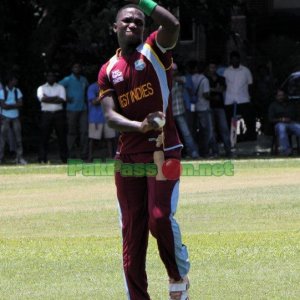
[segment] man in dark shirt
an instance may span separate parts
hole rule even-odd
[[[300,123],[296,122],[297,118],[297,111],[294,103],[290,102],[287,97],[283,90],[278,90],[276,96],[276,101],[270,104],[269,111],[269,120],[274,126],[276,136],[278,140],[279,149],[279,153],[283,155],[291,155],[292,151],[288,136],[292,134],[300,137]]]
[[[223,94],[225,90],[225,79],[217,74],[217,64],[214,62],[210,62],[208,67],[208,71],[206,75],[209,81],[210,89],[210,105],[212,113],[214,130],[213,137],[211,143],[212,149],[214,154],[218,156],[219,152],[218,145],[216,136],[219,135],[224,145],[225,153],[227,157],[231,157],[232,153],[231,152],[231,148],[230,135],[226,117],[224,102]]]

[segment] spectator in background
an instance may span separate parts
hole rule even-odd
[[[41,109],[42,113],[41,120],[41,137],[39,151],[39,155],[38,159],[40,163],[48,163],[48,156],[47,158],[48,151],[48,144],[51,134],[54,128],[57,136],[59,145],[60,157],[62,163],[66,163],[67,159],[66,126],[65,113],[62,104],[66,102],[66,93],[64,87],[56,82],[56,74],[52,71],[48,71],[46,74],[46,83],[37,89],[37,95],[38,99],[41,103]]]
[[[16,144],[15,137],[13,131],[14,130],[10,127],[9,127],[7,135],[7,141],[9,148],[10,153],[15,153],[16,151]],[[0,108],[0,134],[1,132],[1,106]],[[0,80],[0,92],[3,88],[3,86]],[[1,77],[0,79],[1,81]]]
[[[12,128],[16,142],[16,164],[26,165],[27,163],[23,156],[22,133],[20,118],[19,119],[20,113],[19,111],[22,106],[23,95],[20,90],[16,87],[18,83],[17,77],[11,74],[8,78],[6,86],[0,91],[1,120],[2,120],[0,140],[0,163],[4,162],[3,161],[6,141],[8,139],[8,135],[10,127]]]
[[[225,106],[227,117],[227,121],[230,127],[231,118],[233,117],[234,107],[234,103],[238,104],[237,105],[237,114],[241,116],[244,120],[246,125],[246,131],[244,139],[247,140],[256,140],[256,122],[254,110],[252,105],[250,101],[250,90],[253,83],[252,75],[249,69],[240,63],[240,54],[234,50],[230,55],[230,66],[225,70],[224,75],[226,83]]]
[[[296,121],[298,117],[297,114],[297,110],[294,103],[289,100],[284,91],[279,89],[276,94],[276,101],[272,102],[269,108],[268,115],[269,113],[269,120],[274,126],[275,134],[278,141],[279,151],[281,155],[287,156],[292,154],[292,148],[290,144],[288,136],[291,135],[295,135],[300,138],[300,123]]]
[[[199,157],[197,146],[194,141],[193,137],[188,126],[185,113],[186,109],[184,103],[183,95],[184,91],[184,87],[186,82],[186,77],[179,74],[177,66],[174,62],[172,66],[173,70],[173,75],[172,98],[172,107],[173,115],[176,125],[179,130],[184,141],[184,145],[186,146],[187,150],[187,155],[195,159]]]
[[[88,103],[89,109],[88,115],[89,127],[88,131],[89,141],[89,148],[88,161],[92,162],[95,143],[96,141],[100,141],[103,135],[107,145],[108,153],[109,158],[113,158],[115,153],[114,152],[114,147],[116,135],[116,131],[108,126],[105,120],[103,112],[101,106],[101,102],[99,99],[99,86],[97,82],[95,82],[88,87]]]
[[[217,64],[213,61],[209,63],[208,68],[207,77],[209,81],[210,89],[210,106],[212,114],[213,126],[213,131],[211,143],[213,154],[217,156],[219,155],[219,152],[217,138],[219,136],[224,145],[224,148],[226,157],[232,157],[231,148],[230,135],[225,113],[224,100],[223,94],[225,90],[225,79],[217,74]]]
[[[197,139],[197,121],[195,109],[196,96],[194,87],[192,77],[197,71],[197,65],[198,61],[192,60],[187,62],[185,70],[185,75],[184,94],[183,94],[187,120],[190,131],[195,140],[196,137]]]
[[[207,78],[204,74],[205,64],[201,61],[198,65],[198,72],[192,75],[193,85],[194,85],[196,98],[195,108],[197,116],[197,123],[199,130],[199,143],[200,155],[203,157],[209,157],[209,144],[212,138],[212,134],[213,130],[212,125],[212,120],[210,106],[210,89],[209,82]]]
[[[66,90],[67,104],[66,108],[67,114],[67,142],[69,154],[69,157],[73,158],[77,157],[76,152],[76,143],[79,138],[80,151],[80,155],[81,159],[86,160],[88,156],[88,124],[87,115],[86,94],[88,86],[87,78],[81,75],[82,67],[80,63],[75,63],[72,67],[72,74],[62,79],[59,83],[64,86]]]
[[[254,81],[254,97],[253,102],[255,107],[256,115],[259,118],[262,125],[262,132],[266,133],[268,122],[268,109],[274,97],[274,91],[275,83],[272,75],[269,69],[266,65],[260,65]]]

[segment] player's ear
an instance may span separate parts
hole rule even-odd
[[[117,30],[117,23],[114,23],[113,26],[113,30],[116,34]]]

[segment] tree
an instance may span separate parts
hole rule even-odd
[[[39,104],[36,98],[36,89],[44,80],[43,74],[46,68],[55,66],[62,76],[69,72],[72,62],[79,61],[87,66],[87,71],[91,71],[98,67],[112,55],[117,46],[116,38],[112,30],[112,26],[118,8],[124,5],[124,0],[112,0],[108,1],[90,0],[2,0],[0,6],[0,41],[1,45],[0,52],[0,74],[12,69],[19,72],[21,78],[20,82],[25,98],[24,116],[29,125],[24,127],[25,134],[34,132],[33,128],[38,121]],[[229,31],[229,24],[230,8],[236,0],[209,0],[205,1],[199,0],[164,0],[160,2],[165,6],[173,9],[179,6],[185,10],[191,20],[198,24],[203,24],[207,31],[209,38],[224,40]]]

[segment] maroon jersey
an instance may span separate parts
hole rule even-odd
[[[115,94],[117,101],[116,105],[118,113],[131,120],[139,121],[143,121],[149,113],[159,111],[165,112],[166,118],[166,123],[163,128],[164,136],[164,143],[163,147],[165,151],[171,150],[183,146],[180,142],[172,115],[171,106],[171,75],[172,57],[170,51],[164,51],[157,45],[156,40],[157,30],[147,38],[146,42],[138,46],[133,54],[129,57],[121,57],[120,48],[117,52],[109,61],[102,66],[98,76],[98,81],[100,88],[100,99],[110,94]],[[156,147],[156,139],[160,132],[158,131],[150,131],[146,133],[130,132],[122,132],[119,138],[118,153],[124,153],[152,152],[160,149]]]

